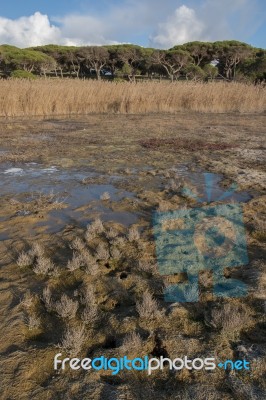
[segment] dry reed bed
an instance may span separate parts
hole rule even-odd
[[[0,116],[43,116],[100,113],[127,113],[170,112],[187,111],[223,113],[230,112],[264,112],[266,108],[266,92],[264,86],[256,86],[239,83],[216,82],[210,83],[180,82],[173,83],[167,82],[144,82],[135,84],[124,82],[119,83],[87,80],[57,79],[41,79],[34,81],[12,80],[0,80]]]

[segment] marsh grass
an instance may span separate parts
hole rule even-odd
[[[138,313],[140,317],[146,319],[146,320],[154,318],[157,318],[162,315],[159,309],[158,302],[154,298],[151,293],[147,290],[143,293],[143,296],[142,300],[137,302],[136,307]]]
[[[33,257],[31,257],[31,255],[23,251],[23,252],[20,253],[17,260],[17,265],[22,268],[32,265],[33,261]]]
[[[74,318],[77,312],[78,308],[78,302],[76,301],[74,301],[65,294],[63,294],[60,300],[60,301],[57,302],[55,306],[57,314],[61,317],[64,318],[69,319],[69,320]]]
[[[81,325],[77,327],[72,327],[68,326],[65,331],[61,344],[59,344],[59,347],[68,352],[72,355],[77,355],[81,350],[85,340],[85,334],[84,325]]]
[[[248,112],[265,112],[266,92],[264,87],[259,85],[255,86],[250,84],[218,82],[208,83],[182,82],[171,83],[167,82],[150,82],[133,84],[126,82],[117,83],[111,82],[98,82],[89,80],[57,79],[38,79],[34,81],[20,80],[10,80],[0,80],[1,95],[0,100],[0,116],[38,116],[71,115],[94,113],[116,113],[129,114],[165,112],[170,113],[181,111],[212,112],[216,113],[237,112],[243,113]]]
[[[122,345],[120,349],[121,353],[121,355],[134,353],[134,355],[139,356],[143,351],[144,344],[142,339],[140,335],[134,331],[126,335],[123,341]]]
[[[48,258],[43,256],[39,256],[41,257],[38,257],[36,263],[33,268],[33,271],[38,275],[46,275],[54,270],[55,266],[53,262]]]
[[[193,357],[205,355],[212,351],[220,357],[233,357],[235,349],[242,349],[250,357],[257,354],[245,337],[260,335],[260,330],[256,322],[261,321],[264,304],[261,297],[255,306],[261,308],[254,319],[255,309],[247,299],[232,299],[216,301],[208,300],[194,302],[195,291],[193,287],[186,294],[189,301],[185,304],[174,303],[170,305],[165,303],[163,295],[164,279],[158,272],[153,250],[149,245],[151,231],[132,225],[128,228],[118,228],[116,224],[104,223],[97,218],[82,232],[72,234],[64,243],[63,249],[67,249],[68,262],[63,258],[62,263],[68,268],[60,268],[60,276],[55,278],[49,267],[54,262],[45,255],[53,255],[52,249],[44,248],[36,241],[28,252],[21,252],[22,266],[28,263],[26,255],[30,254],[33,259],[33,272],[37,265],[40,271],[29,279],[35,279],[34,292],[27,291],[20,302],[20,307],[24,315],[22,319],[24,338],[29,344],[46,345],[45,352],[56,345],[68,358],[99,353],[109,357],[129,355],[130,359],[150,354],[154,357],[163,356],[173,358],[178,354],[183,357],[188,354]],[[222,395],[221,384],[227,390],[233,392],[238,399],[253,398],[254,382],[261,388],[265,369],[258,357],[256,377],[252,376],[253,381],[247,377],[243,382],[244,386],[236,380],[231,381],[219,371],[212,375],[212,385],[204,392],[205,396],[188,392],[192,382],[190,372],[181,371],[175,383],[175,376],[166,369],[159,374],[154,373],[149,379],[149,383],[156,389],[162,399],[204,399],[229,398]],[[119,384],[119,391],[127,385],[129,391],[134,391],[135,377],[139,378],[139,392],[135,398],[144,400],[152,398],[141,384],[147,382],[147,376],[132,370],[130,374],[120,374],[126,385]],[[159,382],[160,377],[174,384],[182,384],[182,397],[170,396]],[[206,383],[206,374],[199,371],[193,377],[195,389]],[[210,286],[212,282],[211,274],[201,274],[201,286]],[[251,266],[262,273],[263,261],[259,260]],[[95,238],[89,243],[85,242],[84,238],[89,233]],[[106,377],[110,383],[114,383],[116,378],[110,376]],[[100,375],[95,375],[94,380],[100,385]],[[69,379],[71,371],[65,371],[65,379]],[[183,280],[178,275],[178,280],[171,282],[176,284]],[[55,264],[61,266],[61,261],[57,259]],[[143,243],[143,249],[139,250],[139,243]],[[260,283],[266,280],[261,275]],[[80,384],[88,386],[87,381]],[[73,252],[71,257],[69,249]]]
[[[41,326],[41,319],[36,315],[30,315],[26,317],[25,318],[25,323],[28,329],[31,330],[36,330],[40,328]]]

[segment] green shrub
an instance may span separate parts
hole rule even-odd
[[[24,79],[36,79],[36,76],[30,72],[23,70],[16,70],[12,71],[12,72],[10,76],[13,78]]]

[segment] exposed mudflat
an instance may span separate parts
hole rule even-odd
[[[266,223],[265,115],[258,115],[181,113],[176,115],[94,115],[68,119],[42,120],[1,119],[0,124],[0,194],[1,198],[0,219],[0,336],[2,399],[141,399],[134,389],[136,382],[143,394],[148,389],[150,397],[155,389],[162,398],[175,399],[166,390],[168,379],[173,379],[172,386],[182,382],[182,390],[192,384],[196,386],[205,377],[169,376],[165,373],[157,383],[151,380],[150,387],[138,376],[125,376],[116,380],[106,375],[85,376],[80,373],[55,374],[52,367],[53,355],[60,351],[55,346],[60,342],[66,322],[45,310],[42,292],[46,285],[52,288],[56,299],[65,290],[73,299],[86,283],[95,287],[102,318],[96,327],[88,329],[85,353],[117,356],[126,334],[134,330],[140,334],[146,354],[150,354],[154,346],[154,332],[158,331],[169,353],[185,352],[189,349],[195,354],[205,354],[210,349],[224,353],[229,359],[239,345],[255,349],[254,362],[263,364],[265,353],[265,341],[263,312],[265,308],[265,274],[263,261],[265,257]],[[155,255],[152,221],[154,211],[173,211],[177,209],[209,204],[216,204],[232,202],[242,204],[250,264],[232,273],[249,285],[249,293],[246,299],[230,300],[241,315],[248,315],[246,326],[240,326],[237,333],[223,337],[209,320],[217,304],[210,290],[202,291],[201,306],[193,308],[179,306],[169,311],[169,303],[163,302],[162,291],[166,279],[148,269],[140,271],[136,266],[141,259],[154,263]],[[97,247],[101,242],[114,250],[112,228],[124,239],[128,237],[128,229],[133,226],[139,230],[140,239],[129,241],[123,256],[112,256],[108,262],[98,261],[99,275],[81,269],[74,271],[71,280],[66,271],[67,260],[71,258],[73,240],[80,238],[85,242],[86,227],[97,218],[102,219],[107,234],[86,245],[96,259]],[[41,277],[30,268],[22,268],[17,265],[18,254],[31,250],[33,243],[40,243],[58,268],[56,273]],[[147,288],[154,294],[166,316],[164,322],[141,321],[136,312],[136,302]],[[210,398],[239,399],[238,393],[231,390],[228,381],[224,388],[220,386],[228,377],[216,374],[210,387]],[[29,289],[33,294],[38,316],[42,321],[42,327],[28,329],[29,310],[20,304]],[[252,377],[246,377],[246,384],[264,391],[263,368]],[[81,323],[81,310],[73,323]],[[209,276],[203,282],[208,289]],[[84,250],[73,247],[76,252]]]

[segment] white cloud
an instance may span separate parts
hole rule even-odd
[[[68,45],[74,44],[79,45],[89,45],[116,44],[120,42],[109,38],[113,36],[113,31],[112,26],[108,25],[104,18],[98,18],[85,15],[86,16],[75,15],[69,15],[62,18],[57,18],[56,22],[60,24],[61,33],[62,37],[61,42],[67,42]]]
[[[151,45],[155,47],[169,48],[175,45],[197,40],[206,41],[211,41],[231,39],[245,40],[256,31],[262,22],[262,18],[259,12],[257,0],[203,0],[197,4],[196,8],[190,8],[185,5],[178,7],[172,15],[168,16],[166,20],[158,24],[154,33],[150,38]]]
[[[27,17],[22,17],[18,19],[14,20],[9,19],[0,17],[0,43],[10,44],[15,45],[20,47],[24,47],[44,44],[51,43],[55,43],[61,40],[61,34],[60,29],[55,26],[51,25],[47,15],[43,15],[37,12],[31,16]]]
[[[47,15],[37,12],[28,17],[23,17],[13,20],[1,17],[0,18],[0,44],[9,44],[21,47],[27,47],[48,44],[77,45],[93,44],[97,45],[104,44],[116,44],[117,42],[104,37],[103,32],[105,31],[103,22],[99,19],[88,16],[72,15],[56,21],[61,22],[61,26],[59,27],[51,23]]]
[[[163,23],[159,23],[157,32],[151,39],[152,45],[156,47],[163,48],[169,48],[177,44],[179,44],[194,40],[198,40],[198,38],[202,38],[205,26],[203,22],[199,20],[196,14],[195,10],[191,9],[184,5],[176,9],[173,15],[168,17],[167,21]]]

